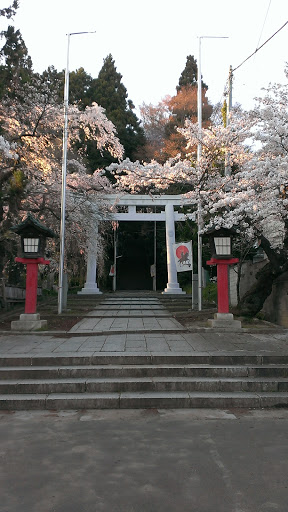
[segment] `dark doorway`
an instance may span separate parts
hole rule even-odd
[[[150,272],[150,267],[153,263],[154,255],[154,250],[153,223],[149,222],[120,222],[118,230],[117,256],[117,282],[116,286],[118,290],[152,290],[153,286],[153,281]]]

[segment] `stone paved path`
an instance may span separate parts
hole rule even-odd
[[[73,327],[69,332],[74,333],[87,333],[101,333],[109,331],[126,332],[144,331],[153,332],[184,330],[184,327],[176,320],[170,317],[168,311],[163,307],[158,299],[150,299],[145,298],[141,299],[131,299],[115,298],[113,299],[104,299],[102,303],[94,310],[88,313],[87,317],[83,319]]]
[[[24,354],[33,356],[51,354],[74,354],[85,355],[117,353],[214,353],[229,353],[233,352],[248,353],[267,353],[288,354],[288,331],[284,329],[263,334],[256,331],[231,333],[221,333],[213,329],[202,330],[191,332],[174,319],[157,298],[145,297],[138,298],[112,297],[107,298],[103,295],[103,300],[98,301],[97,306],[67,333],[14,333],[0,334],[0,355],[9,355]]]

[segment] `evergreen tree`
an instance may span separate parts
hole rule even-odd
[[[122,75],[117,70],[112,56],[110,53],[105,59],[97,79],[93,80],[90,89],[89,94],[91,102],[96,102],[105,109],[107,117],[115,125],[119,139],[125,150],[125,157],[134,160],[141,157],[141,151],[145,143],[144,131],[136,115],[133,111],[135,107],[132,101],[128,99],[127,91],[122,82]],[[99,151],[95,148],[90,146],[88,149],[88,160],[92,169],[109,165],[113,161],[112,157],[105,152],[101,155]]]
[[[182,87],[191,86],[196,87],[198,83],[198,71],[197,60],[192,55],[188,55],[187,58],[185,67],[180,76],[178,86],[176,87],[177,93],[181,90]],[[208,87],[202,80],[202,88],[206,89],[207,91]]]
[[[72,104],[76,103],[80,109],[85,109],[85,107],[91,105],[91,86],[93,81],[91,76],[85,72],[84,68],[82,67],[74,71],[70,72],[69,83],[69,103]]]
[[[65,73],[64,71],[58,72],[54,66],[49,66],[40,76],[39,74],[39,79],[40,83],[46,87],[46,90],[49,90],[51,95],[53,95],[53,99],[59,103],[63,105],[64,95],[64,89]]]
[[[17,86],[22,85],[30,80],[32,73],[32,61],[30,57],[26,46],[19,30],[15,30],[13,26],[8,26],[7,30],[1,33],[1,37],[6,40],[0,51],[1,66],[0,67],[0,98],[2,97],[5,91],[15,89]]]
[[[184,127],[186,119],[189,119],[196,124],[198,116],[197,96],[198,82],[198,71],[197,62],[193,55],[187,56],[186,65],[180,76],[178,85],[176,88],[177,94],[170,99],[167,104],[171,113],[165,128],[164,144],[162,150],[162,162],[179,154],[184,158],[186,153],[186,142],[184,136],[177,131],[178,128]],[[202,121],[204,127],[208,126],[210,117],[212,112],[212,107],[208,102],[206,95],[208,86],[201,80],[202,94]]]

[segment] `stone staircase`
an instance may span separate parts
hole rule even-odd
[[[77,409],[180,408],[253,408],[288,407],[288,356],[271,355],[229,354],[131,354],[121,354],[77,355],[65,356],[61,355],[9,356],[0,358],[0,409],[5,410],[45,409],[54,410]]]

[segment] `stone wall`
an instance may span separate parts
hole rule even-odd
[[[272,291],[270,295],[265,302],[262,310],[265,319],[273,323],[275,323],[284,327],[288,327],[288,271],[277,279],[273,285]]]

